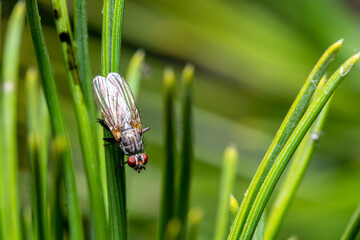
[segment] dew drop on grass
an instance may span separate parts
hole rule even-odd
[[[341,67],[339,73],[340,71],[340,75],[343,76],[347,75],[347,74],[350,70],[352,68],[348,68],[345,72],[344,69],[345,68]]]

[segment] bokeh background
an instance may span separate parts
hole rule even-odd
[[[146,61],[138,102],[143,124],[152,128],[146,135],[146,150],[149,156],[148,170],[140,174],[129,170],[127,185],[128,195],[129,239],[154,239],[160,201],[161,175],[164,151],[162,76],[164,67],[173,67],[177,75],[177,98],[180,97],[180,73],[184,65],[189,62],[195,64],[194,95],[195,160],[191,188],[191,206],[202,208],[204,215],[199,231],[199,239],[211,239],[215,222],[220,169],[223,151],[230,144],[234,144],[239,152],[238,175],[234,191],[235,197],[240,201],[254,173],[297,93],[316,62],[326,48],[339,39],[344,38],[344,44],[334,62],[329,68],[330,75],[346,58],[360,51],[360,1],[354,0],[280,1],[190,0],[126,0],[125,7],[121,69],[124,74],[130,58],[137,49],[142,48],[146,51]],[[299,239],[338,239],[345,227],[360,198],[360,67],[356,66],[338,89],[315,154],[303,182],[291,207],[279,235],[279,240],[298,235]],[[60,46],[54,27],[50,1],[40,0],[39,5],[47,45],[63,109],[71,137],[75,162],[77,181],[82,210],[86,219],[89,205],[74,112],[67,83]],[[100,74],[101,16],[102,1],[87,1],[91,63],[93,76]],[[31,192],[29,165],[26,152],[20,147],[20,193],[23,206],[30,198]],[[27,67],[36,65],[31,39],[26,25],[22,40],[20,77],[23,78]],[[25,147],[26,131],[26,119],[23,84],[21,80],[19,92],[18,133],[19,145]],[[15,1],[7,0],[3,3],[1,37],[5,34],[8,17]],[[177,144],[179,147],[181,130],[180,107],[177,103]],[[69,0],[68,5],[71,15],[73,2]]]

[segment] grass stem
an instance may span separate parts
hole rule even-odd
[[[4,138],[1,143],[0,162],[1,167],[0,178],[0,189],[2,193],[0,197],[0,218],[2,239],[12,239],[14,240],[21,239],[21,233],[18,188],[18,170],[17,147],[17,95],[18,83],[19,61],[20,45],[22,37],[25,13],[24,2],[18,2],[11,13],[5,38],[4,47],[2,77],[2,91],[0,104],[2,104],[1,120],[2,128],[0,138]]]
[[[189,209],[190,195],[191,173],[193,157],[193,142],[192,119],[192,85],[194,73],[194,67],[189,64],[185,66],[182,75],[183,94],[182,103],[182,122],[183,126],[182,147],[182,152],[180,170],[180,174],[178,190],[177,195],[177,200],[175,208],[175,216],[180,220],[181,226],[180,239],[186,238],[187,219],[188,209]]]
[[[219,189],[218,208],[216,220],[215,229],[214,240],[220,240],[225,239],[228,233],[229,227],[230,213],[229,204],[231,192],[232,192],[236,176],[236,171],[238,156],[236,149],[231,146],[225,150],[223,160],[222,170],[220,184]]]
[[[165,150],[165,159],[163,167],[162,188],[161,198],[160,205],[160,211],[158,223],[158,228],[157,239],[159,240],[164,239],[166,227],[171,219],[174,215],[174,197],[175,191],[174,187],[175,183],[175,168],[174,164],[175,156],[175,144],[174,121],[174,96],[175,78],[173,70],[170,68],[165,69],[163,78],[164,80],[164,108],[165,138],[166,145]]]

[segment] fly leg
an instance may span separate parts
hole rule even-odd
[[[123,162],[124,158],[124,154],[125,153],[121,152],[120,160],[115,169],[115,174],[118,175],[119,170],[123,168],[124,164],[128,163],[127,162]]]
[[[150,127],[147,127],[142,129],[142,133],[144,133],[150,130]]]
[[[106,146],[114,144],[116,142],[115,138],[111,137],[104,137],[103,140],[109,143],[105,144],[103,145]]]
[[[109,131],[110,131],[109,127],[108,127],[103,119],[98,118],[97,121],[98,122],[103,126],[101,127],[103,127]]]

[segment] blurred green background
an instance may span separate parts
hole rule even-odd
[[[193,1],[139,0],[126,0],[125,7],[121,68],[124,75],[130,57],[139,48],[146,50],[146,62],[137,105],[142,115],[143,125],[152,127],[145,137],[146,150],[149,156],[148,170],[139,175],[134,171],[128,171],[127,189],[128,193],[129,239],[154,239],[160,201],[161,171],[164,157],[162,76],[165,66],[171,66],[176,70],[178,90],[180,86],[180,72],[187,61],[195,64],[194,95],[195,162],[191,189],[191,206],[201,208],[205,213],[199,232],[200,239],[211,239],[215,220],[220,169],[223,151],[231,143],[235,144],[239,152],[238,175],[234,191],[235,197],[240,201],[254,173],[293,100],[314,65],[325,49],[337,40],[344,38],[344,44],[330,70],[336,69],[340,63],[360,50],[360,1],[354,0],[249,1],[233,1],[197,0]],[[302,239],[338,239],[343,231],[360,198],[360,75],[360,69],[357,65],[337,91],[322,137],[308,171],[281,229],[279,240],[294,235]],[[67,83],[60,46],[54,27],[50,1],[40,0],[39,5],[47,45],[64,112],[70,132],[75,162],[78,189],[83,213],[86,218],[89,205],[74,112]],[[20,167],[20,193],[23,206],[30,198],[31,193],[29,165],[26,153],[21,146],[25,146],[26,124],[24,85],[21,80],[19,92],[19,110],[18,114]],[[93,76],[100,74],[101,17],[102,1],[88,1],[88,12],[90,51]],[[31,40],[26,26],[23,36],[21,55],[21,79],[27,68],[36,64]],[[5,34],[8,17],[15,1],[3,1],[1,36]],[[179,146],[181,126],[178,117],[176,128]],[[67,1],[70,12],[72,12],[72,1]],[[180,105],[176,106],[180,117]]]

